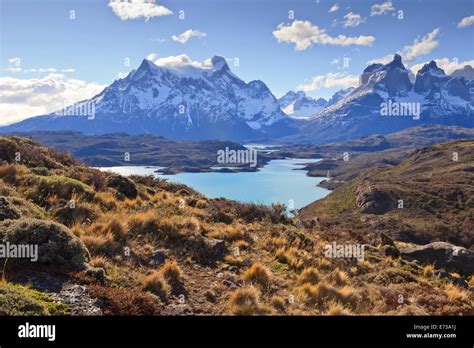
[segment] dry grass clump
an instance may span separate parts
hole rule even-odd
[[[347,285],[349,282],[349,276],[345,272],[338,269],[335,269],[335,270],[328,274],[326,278],[327,281],[332,284],[339,287]]]
[[[452,303],[453,302],[459,302],[457,301],[465,302],[470,301],[470,296],[471,296],[469,292],[460,288],[456,286],[451,283],[449,283],[445,286],[444,290],[447,296],[448,301]]]
[[[235,241],[245,239],[246,235],[244,230],[243,230],[242,226],[226,226],[225,231],[224,229],[225,235],[225,239],[229,241]]]
[[[320,258],[316,260],[316,266],[318,269],[327,271],[332,269],[333,265],[332,265],[331,261],[325,258]]]
[[[23,165],[17,164],[2,164],[0,167],[0,178],[4,180],[4,181],[9,184],[15,185],[15,186],[20,184],[21,180],[27,172],[27,168]]]
[[[179,283],[181,279],[183,273],[176,261],[173,261],[167,260],[161,268],[160,267],[160,272],[167,281],[173,284]]]
[[[127,230],[125,225],[116,217],[114,217],[111,221],[110,220],[104,228],[105,233],[110,233],[117,239],[123,239],[125,238],[127,234]]]
[[[270,245],[276,249],[284,248],[287,244],[287,240],[283,237],[279,236],[280,237],[273,237],[270,241]]]
[[[244,265],[244,260],[242,257],[233,255],[226,255],[224,258],[224,262],[225,262],[230,265],[240,267]]]
[[[353,288],[347,287],[340,289],[335,288],[328,284],[324,283],[320,283],[315,286],[307,283],[297,288],[299,294],[303,300],[305,302],[310,305],[317,305],[323,307],[327,306],[331,301],[339,302],[344,305],[350,306],[351,308],[355,308],[359,299],[357,292]]]
[[[268,287],[270,285],[272,277],[271,271],[266,267],[260,263],[254,263],[243,273],[242,278],[245,281],[249,281],[260,285],[264,287]]]
[[[423,269],[423,273],[424,277],[429,278],[433,277],[435,270],[434,266],[432,265],[426,265]]]
[[[84,243],[89,251],[94,255],[106,254],[110,256],[114,254],[117,247],[114,237],[112,233],[98,234],[91,234],[81,235],[80,238]]]
[[[307,283],[315,285],[316,284],[320,281],[320,275],[317,269],[316,269],[312,267],[308,267],[310,268],[305,268],[302,273],[298,276],[298,281],[302,284]]]
[[[101,192],[97,192],[93,200],[94,203],[99,205],[102,210],[105,211],[111,211],[116,209],[117,207],[117,199],[113,193],[114,192],[108,191],[99,191]]]
[[[108,269],[110,266],[110,260],[106,257],[102,255],[97,255],[92,257],[90,263],[93,267],[98,268]]]
[[[251,287],[248,287],[239,289],[232,293],[229,301],[229,305],[231,312],[235,315],[241,315],[245,316],[254,315],[258,315],[267,313],[268,311],[265,307],[260,304],[259,296],[259,292],[255,288]]]
[[[171,290],[171,287],[163,276],[161,272],[153,271],[152,273],[146,276],[142,280],[142,286],[143,290],[152,292],[157,295],[162,299],[166,299],[169,294]]]
[[[346,308],[341,304],[338,302],[331,301],[328,305],[328,309],[325,311],[325,315],[334,316],[342,316],[351,315],[351,313],[350,309]]]
[[[283,248],[278,249],[276,253],[276,258],[279,262],[284,263],[288,265],[292,268],[296,270],[301,270],[304,266],[305,261],[304,260],[304,256],[302,251],[294,247],[291,247],[287,249]]]
[[[278,296],[273,296],[271,301],[274,308],[279,312],[285,313],[287,309],[286,303],[285,299],[282,298]]]
[[[370,261],[363,259],[365,260],[358,261],[357,264],[357,271],[361,273],[365,273],[370,271],[374,269],[374,267]]]
[[[142,234],[147,235],[153,235],[162,240],[177,240],[187,231],[193,229],[197,229],[195,219],[191,218],[187,218],[181,221],[177,217],[161,218],[157,217],[154,211],[150,210],[145,212],[140,212],[134,215],[128,222],[128,231],[134,235]]]

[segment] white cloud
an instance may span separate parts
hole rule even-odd
[[[38,68],[30,68],[12,67],[8,67],[3,70],[13,73],[23,72],[24,73],[55,73],[59,71],[59,70],[64,73],[70,73],[76,71],[72,68],[62,69],[50,68],[46,68],[42,67]]]
[[[162,57],[160,59],[156,53],[150,53],[146,58],[154,63],[155,65],[168,68],[176,69],[180,69],[192,66],[191,67],[203,69],[209,69],[213,67],[212,63],[210,59],[208,59],[203,62],[196,61],[192,61],[186,54],[176,56]]]
[[[328,12],[330,13],[335,12],[339,9],[339,5],[337,3],[335,4],[330,8]]]
[[[330,63],[332,65],[337,65],[339,63],[339,59],[337,58],[333,59]]]
[[[172,40],[180,43],[183,44],[187,43],[189,39],[193,38],[191,37],[203,38],[207,36],[207,34],[198,30],[189,29],[184,32],[178,36],[174,35],[172,36]]]
[[[473,24],[474,24],[474,14],[473,16],[469,16],[464,18],[458,23],[457,28],[464,28],[469,26]]]
[[[173,14],[173,12],[167,8],[163,6],[155,4],[155,0],[111,0],[108,5],[118,17],[122,20],[130,20],[138,19],[142,17],[147,21],[151,18],[156,17],[165,16]]]
[[[19,64],[21,63],[21,58],[19,57],[16,57],[8,59],[8,62],[14,64],[18,65]]]
[[[335,37],[329,35],[322,29],[308,21],[295,20],[291,25],[280,24],[274,32],[273,30],[273,36],[280,42],[291,43],[295,44],[295,50],[305,50],[313,44],[334,45],[344,46],[353,45],[357,45],[370,46],[376,39],[372,36],[366,36],[350,37],[343,35],[339,35]]]
[[[89,83],[83,80],[71,79],[62,74],[49,74],[43,78],[37,79],[20,79],[9,77],[0,77],[0,124],[4,125],[20,121],[30,117],[50,113],[75,102],[90,98],[100,92],[106,86],[95,83]]]
[[[384,57],[376,59],[371,60],[366,63],[369,64],[373,64],[377,63],[382,64],[387,64],[391,62],[393,60],[394,54],[389,54]]]
[[[343,26],[346,27],[355,27],[366,21],[366,18],[364,18],[359,14],[357,14],[352,12],[348,12],[344,17],[345,21]]]
[[[395,9],[390,1],[388,1],[381,4],[374,4],[371,8],[371,16],[376,16],[383,15],[387,14],[392,11],[395,11]]]
[[[359,76],[355,75],[351,75],[346,73],[339,72],[333,73],[331,72],[326,74],[313,77],[310,81],[304,84],[299,85],[296,89],[308,92],[318,90],[325,88],[332,88],[336,87],[343,88],[347,88],[357,86],[359,83]]]
[[[403,50],[396,52],[401,55],[404,62],[408,64],[420,56],[426,55],[430,53],[437,47],[439,43],[436,38],[439,33],[439,27],[430,32],[421,38],[420,37],[416,37],[412,45],[407,45],[402,49]],[[368,64],[378,63],[385,64],[390,63],[393,59],[393,54],[389,54],[384,57],[368,61]]]
[[[426,55],[430,53],[438,46],[439,42],[435,40],[440,31],[438,27],[431,32],[427,34],[420,39],[418,36],[414,41],[413,45],[409,45],[404,47],[402,51],[402,56],[406,62],[410,62],[414,60],[418,57],[422,55]]]
[[[435,59],[434,61],[436,62],[437,66],[444,70],[447,75],[451,74],[456,70],[460,69],[467,65],[472,65],[470,66],[474,67],[474,60],[470,60],[462,62],[458,62],[457,60],[452,60],[448,58],[443,58],[441,59]],[[412,72],[416,75],[416,74],[424,65],[428,63],[428,62],[418,64],[414,65],[410,68]]]

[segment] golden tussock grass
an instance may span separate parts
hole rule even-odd
[[[96,255],[91,258],[91,262],[90,263],[93,267],[97,267],[105,269],[107,269],[110,267],[111,261],[106,257],[102,255]]]
[[[230,265],[240,267],[244,265],[244,260],[240,256],[230,255],[226,255],[224,258],[224,262],[225,262]]]
[[[171,290],[171,287],[161,273],[162,272],[154,271],[152,273],[142,278],[142,286],[143,290],[151,292],[163,299],[166,299],[169,294]]]
[[[339,287],[347,285],[349,282],[349,276],[345,272],[338,269],[336,269],[330,273],[326,276],[326,280],[330,283],[334,285]]]
[[[445,286],[444,290],[447,296],[448,301],[451,302],[455,302],[460,301],[465,302],[469,301],[471,296],[469,292],[460,288],[456,286],[451,283],[450,283]]]
[[[287,303],[284,298],[277,296],[273,296],[271,302],[273,307],[279,312],[285,313],[287,309]]]
[[[333,316],[342,316],[351,315],[351,313],[350,309],[346,308],[341,304],[338,302],[333,301],[328,304],[328,308],[325,312],[324,314],[326,315]]]
[[[425,265],[423,269],[423,274],[425,278],[429,278],[433,277],[435,270],[434,266],[432,265]]]
[[[18,185],[21,181],[21,179],[25,176],[28,171],[28,170],[24,165],[16,164],[4,164],[0,166],[0,178],[4,180],[6,183],[14,185]]]
[[[305,268],[302,272],[298,277],[298,281],[302,284],[307,283],[315,285],[316,284],[320,281],[320,275],[317,269],[315,268],[311,267],[309,268]]]
[[[83,234],[79,237],[84,243],[90,252],[94,255],[102,254],[104,253],[112,256],[115,252],[117,245],[115,242],[115,238],[111,232],[103,234]]]
[[[167,260],[164,264],[160,269],[160,272],[167,281],[174,284],[180,282],[183,273],[181,268],[179,266],[176,261],[172,260],[174,261]]]
[[[355,308],[360,298],[354,288],[349,287],[345,287],[341,289],[338,289],[328,284],[324,283],[320,283],[315,286],[307,283],[297,288],[298,293],[304,302],[310,305],[326,306],[332,301],[339,302],[344,305],[350,306],[351,308]]]
[[[304,260],[302,254],[301,256],[302,251],[294,247],[291,247],[287,249],[283,248],[279,248],[276,253],[276,258],[279,262],[287,264],[292,268],[298,270],[304,267]]]
[[[271,271],[265,266],[260,263],[253,263],[242,275],[242,279],[245,281],[249,281],[255,283],[264,287],[268,287],[270,285],[272,277]]]
[[[225,233],[225,239],[229,241],[235,241],[245,239],[246,235],[244,230],[242,226],[226,226],[224,231]]]
[[[255,288],[251,287],[247,287],[236,290],[230,297],[229,305],[231,312],[236,315],[242,315],[246,316],[253,315],[263,314],[265,311],[259,302],[259,292]]]

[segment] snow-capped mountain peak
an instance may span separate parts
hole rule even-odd
[[[234,139],[251,138],[283,134],[293,130],[288,124],[290,120],[281,110],[275,97],[262,81],[245,82],[232,73],[224,57],[215,56],[202,62],[193,61],[185,55],[171,57],[143,60],[136,70],[131,71],[126,77],[116,80],[95,97],[81,103],[94,103],[96,112],[95,117],[85,123],[84,118],[74,117],[63,118],[51,115],[37,118],[34,123],[35,129],[74,129],[87,133],[103,133],[120,132],[135,133],[151,133],[174,138],[219,139]],[[55,117],[54,124],[48,121],[51,117]],[[33,122],[26,120],[20,127]]]
[[[304,91],[290,91],[278,100],[278,101],[283,112],[289,116],[296,119],[306,119],[320,111],[324,109],[327,105],[327,101],[323,98],[315,99],[311,97],[306,95]]]

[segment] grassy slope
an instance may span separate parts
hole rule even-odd
[[[397,238],[410,242],[425,243],[436,240],[445,240],[468,247],[473,247],[474,195],[474,140],[461,140],[453,142],[440,144],[417,150],[406,159],[395,166],[388,166],[382,169],[366,166],[358,172],[354,171],[346,184],[339,187],[324,199],[313,203],[302,209],[300,217],[304,219],[310,219],[316,216],[328,223],[354,227],[368,231],[383,231]],[[365,183],[390,194],[396,201],[403,200],[403,209],[393,209],[382,215],[363,214],[356,205],[356,189]],[[458,162],[453,161],[453,152],[458,153]],[[377,156],[383,156],[382,152]]]
[[[285,218],[280,207],[265,207],[207,198],[188,188],[149,178],[132,178],[139,192],[137,198],[127,199],[106,185],[108,174],[92,169],[65,155],[25,139],[0,137],[0,156],[4,161],[0,166],[0,193],[19,206],[35,205],[35,210],[22,209],[23,216],[63,222],[85,243],[92,256],[92,265],[106,269],[108,280],[104,283],[83,274],[62,274],[72,282],[85,285],[93,297],[101,299],[103,314],[155,314],[172,315],[189,311],[195,314],[276,314],[280,315],[361,314],[469,314],[472,310],[472,295],[442,279],[437,279],[430,270],[401,260],[386,257],[376,236],[339,226],[320,227]],[[341,243],[364,243],[374,246],[366,251],[366,259],[360,262],[350,259],[329,259],[323,256],[324,246],[334,241]],[[195,242],[204,237],[223,240],[227,249],[221,257],[207,256],[202,259],[203,246]],[[23,274],[38,271],[33,269],[8,270],[9,293],[15,292],[13,281]],[[59,212],[73,198],[78,212],[66,219]],[[162,266],[153,262],[153,255],[158,249],[169,261]],[[8,313],[11,307],[0,292],[0,310]],[[45,314],[49,305],[34,305],[39,314]],[[30,293],[17,301],[32,302]],[[349,198],[338,209],[350,209]],[[16,151],[23,157],[19,164],[14,161]],[[49,268],[43,271],[54,277],[56,273]],[[401,293],[406,300],[402,303],[396,301]],[[327,199],[333,199],[341,192],[337,190]],[[185,304],[180,303],[180,296],[184,294]],[[130,247],[130,256],[123,251]]]

